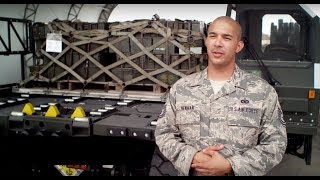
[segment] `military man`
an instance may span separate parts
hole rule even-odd
[[[179,79],[171,88],[165,105],[159,117],[155,133],[156,143],[163,155],[170,160],[181,175],[264,175],[281,161],[285,152],[287,144],[287,134],[282,112],[275,89],[264,80],[240,69],[235,63],[236,55],[244,46],[241,36],[241,26],[230,17],[223,16],[216,19],[210,24],[205,42],[208,55],[208,67],[201,72]]]

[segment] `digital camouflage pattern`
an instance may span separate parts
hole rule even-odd
[[[217,94],[213,94],[213,89],[210,82],[207,78],[207,69],[180,79],[172,87],[169,94],[161,116],[159,117],[155,133],[156,144],[158,145],[161,152],[170,160],[181,175],[188,175],[193,157],[196,152],[213,145],[220,144],[224,144],[224,149],[219,151],[231,164],[235,175],[264,175],[281,161],[285,152],[287,144],[287,136],[285,124],[278,99],[278,96],[274,88],[262,79],[246,72],[236,66],[234,73],[231,79],[227,81]]]

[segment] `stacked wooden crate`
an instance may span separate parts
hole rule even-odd
[[[198,21],[184,21],[178,20],[172,21],[160,19],[154,19],[152,20],[139,20],[123,22],[103,23],[89,23],[79,22],[57,21],[51,22],[47,25],[38,25],[34,27],[34,33],[36,44],[37,59],[39,63],[33,67],[30,77],[25,80],[23,84],[27,85],[33,82],[47,82],[43,84],[56,84],[58,89],[88,88],[95,84],[100,84],[103,89],[120,91],[129,90],[147,90],[155,92],[164,92],[174,83],[180,78],[204,68],[203,39],[203,32],[205,24]],[[61,53],[51,53],[45,51],[46,32],[59,33],[63,35],[63,49]]]

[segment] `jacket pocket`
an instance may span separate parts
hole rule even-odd
[[[259,109],[255,109],[256,113],[240,112],[236,112],[228,113],[227,116],[228,131],[231,138],[234,143],[240,145],[244,145],[244,147],[251,147],[257,144],[260,127],[261,114],[261,110]]]

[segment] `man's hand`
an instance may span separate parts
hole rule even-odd
[[[209,161],[211,158],[211,156],[201,151],[200,151],[196,153],[193,158],[192,163],[192,164],[197,163]]]
[[[205,162],[210,161],[212,157],[211,158],[211,154],[206,151],[218,151],[224,148],[224,146],[222,145],[214,145],[216,146],[211,146],[206,148],[201,151],[197,152],[193,158],[192,163],[192,165],[197,163],[201,163]],[[199,175],[203,175],[199,172],[198,173]]]
[[[203,150],[202,153],[206,154],[211,156],[210,160],[201,162],[194,163],[190,166],[193,168],[201,175],[210,176],[222,176],[227,174],[231,172],[232,170],[232,168],[230,162],[217,152],[216,148],[211,146]]]
[[[209,160],[210,160],[211,156],[211,155],[207,153],[206,154],[204,150],[217,151],[218,151],[224,148],[224,146],[222,145],[214,145],[216,146],[212,146],[205,148],[207,149],[203,149],[202,151],[196,153],[194,157],[193,156],[192,164],[201,162],[205,162]]]
[[[224,145],[222,144],[217,144],[219,145],[210,146],[204,149],[203,148],[203,152],[208,153],[206,154],[210,155],[210,151],[218,151],[224,148]]]

